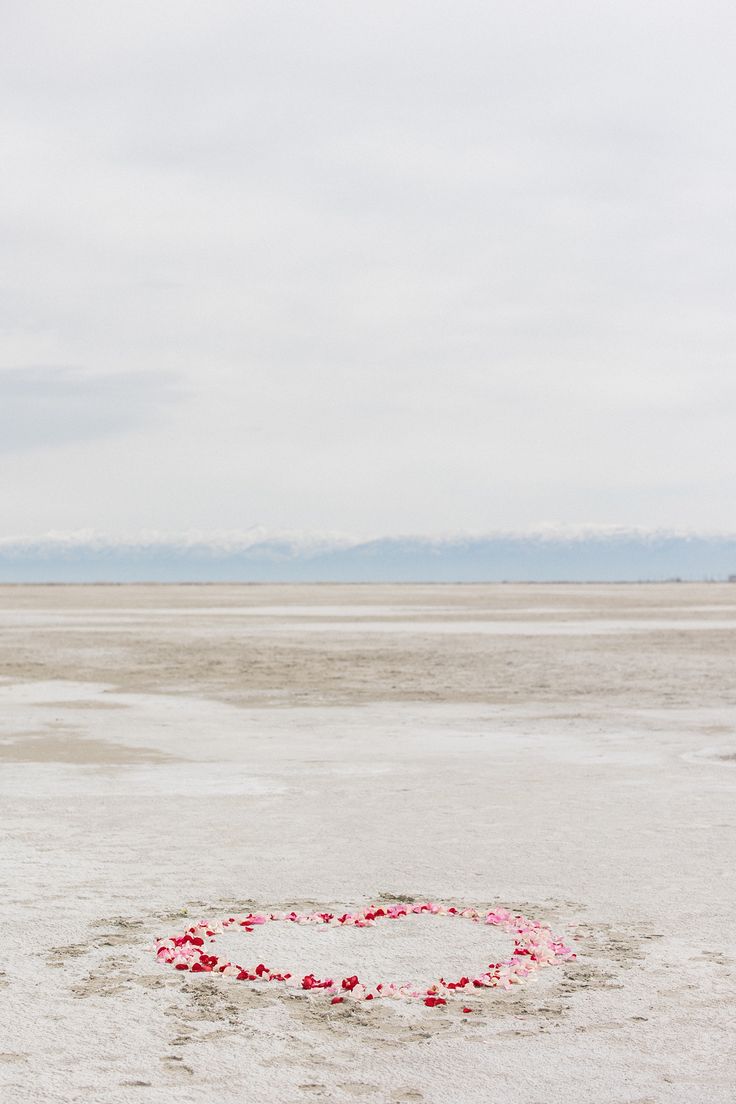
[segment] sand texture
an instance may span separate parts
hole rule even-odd
[[[84,1101],[99,1104],[330,1102],[553,1104],[731,1104],[736,1094],[736,892],[736,585],[625,586],[0,586],[0,787],[2,952],[0,956],[0,1096],[11,1104]],[[332,1006],[322,995],[175,971],[155,961],[152,942],[198,919],[254,909],[348,908],[403,899],[510,908],[547,922],[576,947],[576,961],[544,969],[510,991],[477,991],[437,1008],[387,1001]],[[221,949],[248,958],[244,940],[281,967],[423,983],[510,952],[510,939],[498,931],[434,916],[358,930],[320,930],[279,924],[251,934],[227,932]]]

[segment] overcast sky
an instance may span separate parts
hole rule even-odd
[[[172,0],[3,0],[0,10],[0,536],[86,527],[108,532],[265,527],[371,533],[489,530],[558,521],[736,529],[736,64],[736,11],[728,0],[477,2]]]

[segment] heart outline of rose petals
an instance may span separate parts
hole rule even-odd
[[[249,913],[216,921],[200,920],[179,934],[157,940],[155,945],[156,957],[163,964],[173,966],[176,970],[232,977],[239,981],[272,982],[303,991],[318,991],[329,997],[332,1005],[342,1004],[346,999],[367,1001],[382,998],[422,1001],[426,1007],[445,1007],[449,995],[467,988],[510,988],[544,966],[557,965],[575,958],[574,952],[543,923],[502,908],[480,911],[474,908],[442,905],[434,902],[412,902],[383,906],[371,905],[354,912],[287,912]],[[448,916],[497,927],[513,937],[514,947],[511,957],[503,962],[489,964],[488,969],[474,976],[462,975],[456,982],[441,978],[433,985],[423,989],[409,984],[379,983],[371,988],[362,984],[356,973],[338,981],[331,977],[322,979],[311,973],[298,977],[289,972],[276,971],[261,962],[249,969],[229,961],[221,962],[218,956],[205,951],[205,942],[213,943],[218,935],[233,927],[239,927],[249,935],[258,927],[268,922],[366,927],[376,925],[379,920],[398,920],[421,914]]]

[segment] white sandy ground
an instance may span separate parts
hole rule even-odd
[[[736,816],[736,586],[642,587],[126,587],[0,588],[0,816],[2,828],[0,994],[0,1089],[7,1102],[210,1102],[333,1101],[531,1104],[730,1104],[736,1095],[736,970],[734,869]],[[155,963],[150,944],[201,916],[224,916],[243,908],[348,907],[397,898],[507,906],[547,921],[576,945],[576,962],[542,971],[513,993],[471,993],[439,1009],[385,1002],[331,1007],[321,996],[174,972]],[[507,936],[464,922],[425,917],[350,932],[272,925],[249,936],[229,932],[220,946],[265,961],[277,967],[415,982],[484,965],[509,948]]]

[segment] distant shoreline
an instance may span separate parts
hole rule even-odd
[[[0,580],[0,588],[39,587],[67,587],[71,588],[92,587],[267,587],[387,587],[451,587],[576,586],[659,586],[674,585],[691,586],[714,585],[736,585],[736,578],[709,578],[615,579],[537,579],[499,580],[476,579],[452,580],[403,580],[399,579],[373,580],[287,580],[275,578],[270,580],[204,579],[159,580],[153,579],[118,580],[114,579],[88,580]]]

